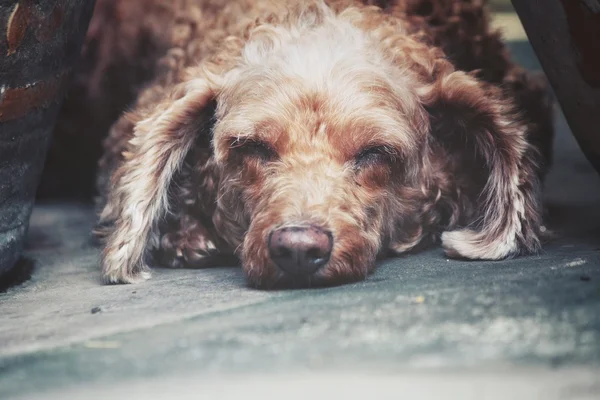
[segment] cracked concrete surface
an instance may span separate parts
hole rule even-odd
[[[548,180],[547,193],[550,226],[557,234],[540,255],[499,262],[468,262],[447,260],[440,248],[382,262],[376,273],[364,282],[328,289],[263,292],[248,288],[239,268],[226,266],[200,270],[155,270],[152,281],[133,286],[102,286],[99,279],[98,250],[89,245],[89,229],[93,220],[91,207],[73,204],[38,204],[32,219],[27,256],[37,263],[31,280],[0,295],[0,399],[201,398],[238,398],[242,396],[269,398],[361,398],[560,399],[600,399],[600,180],[584,159],[559,114],[555,166]],[[533,69],[537,64],[526,42],[511,43],[516,58]]]

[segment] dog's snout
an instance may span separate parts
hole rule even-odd
[[[306,227],[286,227],[275,230],[270,234],[268,244],[271,258],[276,265],[283,271],[293,275],[308,275],[312,274],[327,263],[331,254],[333,242],[331,232],[315,226],[310,226]]]

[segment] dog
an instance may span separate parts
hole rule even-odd
[[[551,103],[544,80],[531,76],[511,62],[499,33],[490,29],[487,9],[478,0],[399,0],[393,1],[303,0],[175,0],[167,5],[156,0],[144,3],[147,12],[118,23],[130,31],[160,11],[165,18],[145,35],[164,44],[164,53],[150,60],[155,76],[136,96],[135,104],[114,123],[104,143],[98,178],[100,216],[98,234],[103,238],[102,273],[107,283],[135,283],[150,277],[149,265],[198,268],[212,265],[214,257],[230,255],[238,257],[250,285],[261,288],[335,285],[365,279],[382,257],[415,251],[440,241],[449,257],[479,260],[498,260],[539,251],[542,226],[541,187],[550,161],[550,145],[553,135]]]

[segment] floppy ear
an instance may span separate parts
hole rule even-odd
[[[108,234],[102,261],[103,276],[106,281],[112,283],[129,283],[149,277],[149,272],[144,260],[146,245],[158,219],[168,211],[168,189],[174,176],[183,162],[186,155],[195,142],[199,133],[207,123],[206,109],[211,105],[215,94],[209,82],[203,79],[193,79],[172,88],[152,111],[136,123],[127,150],[123,155],[123,162],[113,174],[108,201],[100,220],[112,220],[112,228]]]
[[[371,11],[370,18],[355,18],[357,24],[365,26],[391,63],[403,74],[412,78],[404,84],[412,85],[423,107],[428,111],[430,118],[428,141],[431,150],[441,150],[443,157],[447,157],[454,169],[446,172],[453,175],[451,179],[460,183],[460,196],[465,196],[472,207],[457,218],[463,228],[442,233],[442,243],[449,256],[493,260],[502,259],[523,252],[535,252],[540,248],[539,235],[541,224],[540,186],[537,162],[539,154],[527,141],[527,124],[521,121],[512,104],[497,86],[486,85],[475,78],[454,68],[442,50],[404,32],[401,26],[377,11]]]
[[[527,125],[521,121],[511,102],[496,87],[486,86],[471,76],[461,72],[447,69],[421,92],[421,99],[431,117],[431,137],[456,167],[454,179],[462,180],[471,192],[468,196],[473,208],[463,229],[442,233],[442,243],[449,256],[493,260],[501,259],[521,253],[536,252],[540,246],[538,237],[541,225],[540,186],[536,162],[538,156],[536,150],[527,143]]]

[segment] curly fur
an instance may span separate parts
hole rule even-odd
[[[102,264],[105,280],[117,284],[147,279],[151,262],[172,267],[209,265],[212,256],[231,254],[238,256],[251,284],[262,287],[293,283],[271,260],[265,239],[274,228],[308,223],[325,227],[333,233],[334,245],[330,261],[304,284],[335,284],[364,278],[373,270],[377,256],[408,251],[440,239],[449,256],[493,260],[538,251],[541,222],[540,186],[547,167],[552,131],[550,105],[544,84],[511,63],[498,33],[489,31],[486,9],[476,0],[321,1],[175,0],[161,17],[162,26],[142,34],[135,27],[157,17],[151,12],[159,1],[150,1],[142,19],[112,22],[137,32],[131,43],[141,43],[140,35],[165,49],[161,58],[154,54],[140,61],[155,77],[137,96],[134,108],[114,123],[106,140],[98,180],[103,231],[106,241]],[[136,7],[136,0],[125,0],[121,7]]]

